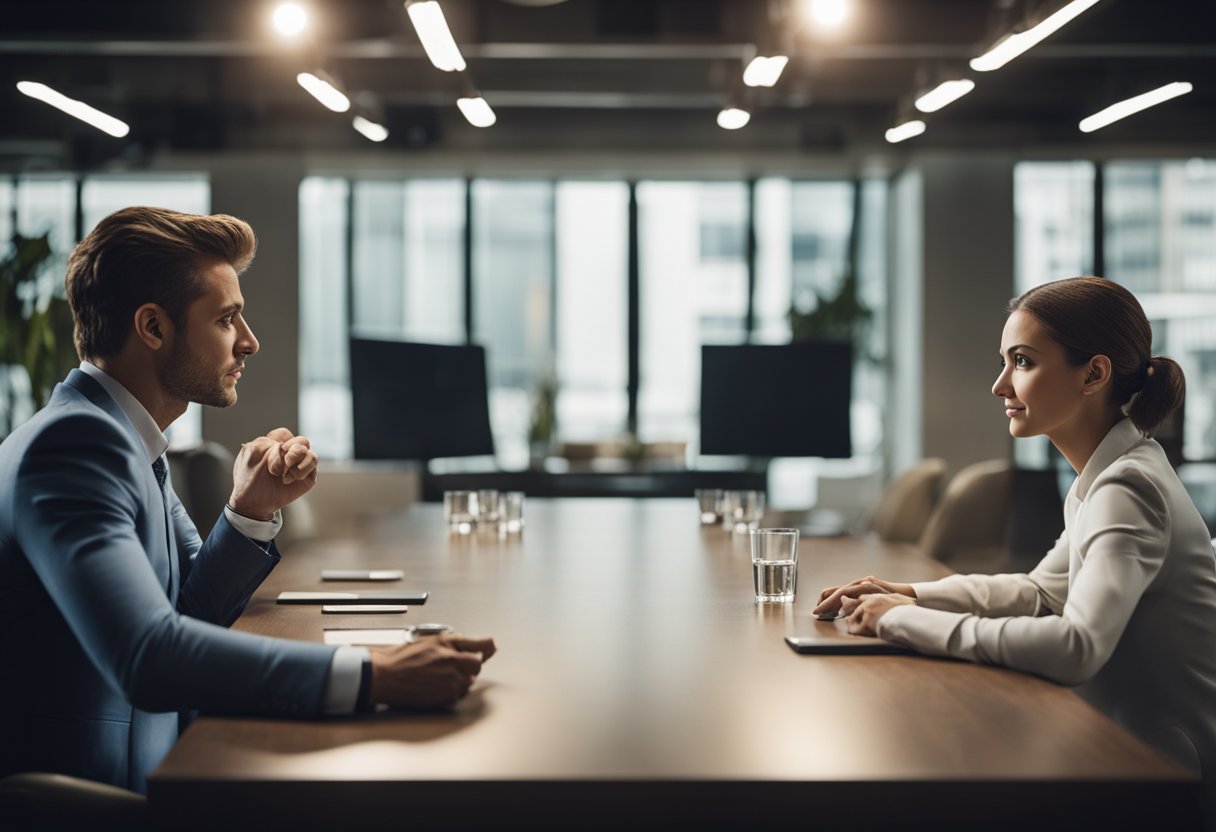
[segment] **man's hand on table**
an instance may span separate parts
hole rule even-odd
[[[445,634],[423,639],[391,649],[371,651],[372,668],[371,703],[398,707],[433,707],[451,705],[467,694],[483,663],[495,653],[496,648],[492,638],[471,638],[453,634]]]

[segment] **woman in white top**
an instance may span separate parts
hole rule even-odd
[[[1101,278],[1081,277],[1044,284],[1011,301],[1000,348],[1002,369],[991,392],[1003,401],[1014,438],[1046,434],[1079,475],[1064,501],[1065,532],[1030,574],[952,576],[932,583],[900,584],[869,577],[822,592],[816,615],[846,614],[850,633],[884,637],[922,652],[999,665],[1036,674],[1070,686],[1125,727],[1204,779],[1216,779],[1216,561],[1207,528],[1151,432],[1184,399],[1184,377],[1174,360],[1149,354],[1153,335],[1139,303],[1127,289]]]

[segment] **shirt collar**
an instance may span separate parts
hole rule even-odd
[[[1095,480],[1103,471],[1135,445],[1145,440],[1145,435],[1136,427],[1131,419],[1125,417],[1115,424],[1098,445],[1075,482],[1073,492],[1077,499],[1083,500]]]
[[[168,449],[168,441],[144,406],[122,384],[88,361],[82,361],[79,369],[98,382],[121,409],[131,423],[143,444],[151,464]]]

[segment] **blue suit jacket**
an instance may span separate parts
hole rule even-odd
[[[323,645],[262,637],[227,629],[280,557],[272,544],[267,552],[235,531],[222,515],[204,544],[169,484],[163,497],[138,434],[120,408],[94,379],[76,369],[54,391],[49,405],[0,444],[0,714],[0,776],[23,769],[60,772],[143,791],[147,775],[177,740],[179,711],[188,710],[301,717],[319,714],[334,649]]]

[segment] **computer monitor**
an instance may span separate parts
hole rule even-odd
[[[454,346],[352,338],[350,342],[351,384],[353,415],[354,452],[357,459],[429,460],[438,457],[492,455],[494,451],[488,411],[486,360],[483,346]]]
[[[853,362],[853,351],[850,343],[825,341],[773,346],[702,346],[700,453],[710,455],[743,455],[761,457],[808,457],[847,458],[852,455],[850,421]]]

